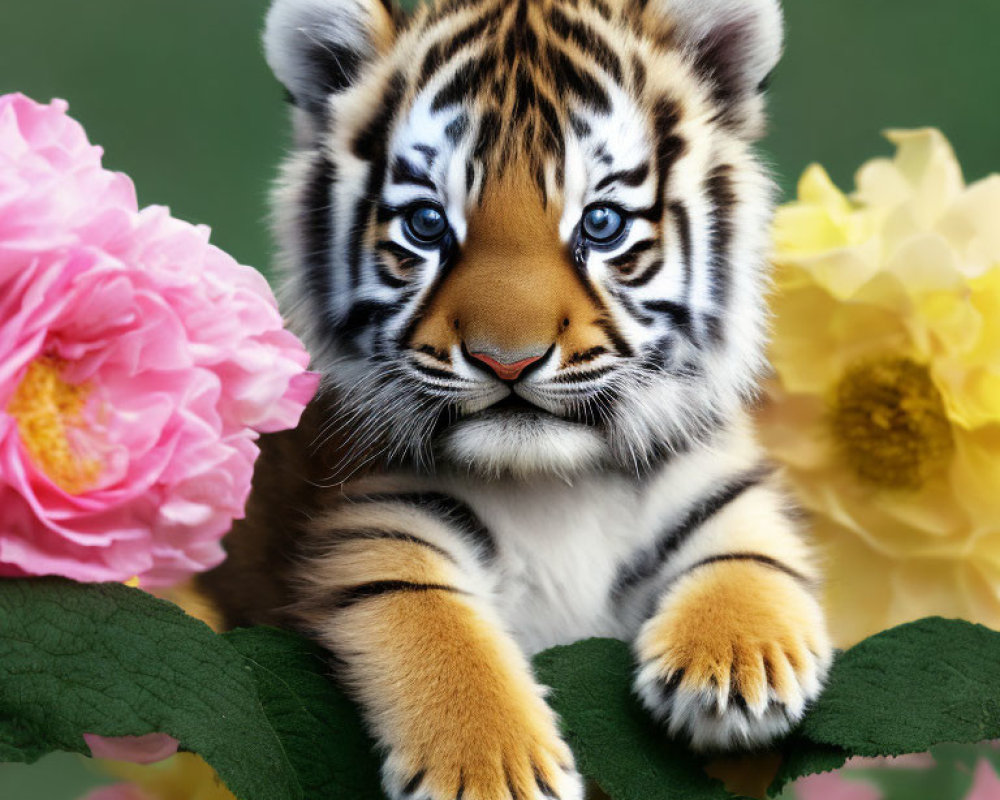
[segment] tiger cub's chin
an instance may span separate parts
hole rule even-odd
[[[501,412],[497,411],[454,424],[442,437],[439,449],[444,460],[488,477],[510,476],[525,477],[541,474],[568,475],[599,464],[609,456],[605,441],[595,429],[542,412]]]

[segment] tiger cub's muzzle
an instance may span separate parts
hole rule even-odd
[[[574,264],[568,246],[559,239],[557,211],[551,203],[545,207],[533,186],[523,190],[507,185],[486,195],[480,207],[470,217],[466,242],[451,271],[445,276],[408,343],[415,350],[442,356],[459,352],[467,363],[508,383],[526,379],[538,368],[562,370],[577,367],[615,349],[607,332],[607,316],[594,290]]]

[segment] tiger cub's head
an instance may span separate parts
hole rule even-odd
[[[569,473],[598,466],[637,470],[726,424],[749,399],[762,364],[764,267],[772,188],[751,147],[763,128],[762,88],[781,51],[779,0],[444,0],[404,17],[388,0],[275,0],[264,35],[267,59],[294,102],[295,144],[277,193],[278,232],[291,285],[292,317],[343,404],[342,420],[357,454],[424,465],[451,463],[489,474]]]

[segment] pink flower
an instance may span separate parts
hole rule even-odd
[[[1000,800],[1000,778],[988,760],[984,758],[978,761],[974,777],[973,785],[966,800]]]
[[[796,781],[794,785],[794,796],[799,800],[880,800],[883,794],[874,787],[861,781],[851,780],[844,777],[839,771],[810,775]]]
[[[127,177],[101,168],[101,150],[89,143],[81,126],[66,115],[67,104],[59,99],[46,106],[17,94],[0,96],[0,511],[0,576],[57,574],[84,581],[126,580],[137,575],[144,586],[165,585],[222,561],[221,537],[243,512],[255,458],[257,433],[293,427],[318,386],[301,343],[285,328],[264,277],[208,243],[209,231],[172,218],[164,207],[138,209],[133,185]]]
[[[169,735],[157,733],[141,736],[103,737],[95,734],[85,733],[83,737],[91,752],[93,758],[123,761],[138,764],[152,764],[166,759],[178,753],[179,742]]]

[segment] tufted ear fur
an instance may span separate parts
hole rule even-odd
[[[268,12],[263,39],[267,61],[277,78],[287,89],[297,107],[313,114],[324,112],[330,95],[342,92],[356,82],[365,66],[390,47],[396,31],[390,1],[370,0],[275,0]]]
[[[666,25],[672,38],[691,54],[697,70],[713,82],[715,97],[726,109],[727,116],[739,125],[757,123],[762,105],[759,97],[781,56],[783,37],[783,18],[779,0],[651,0],[647,9],[658,17],[661,24]]]

